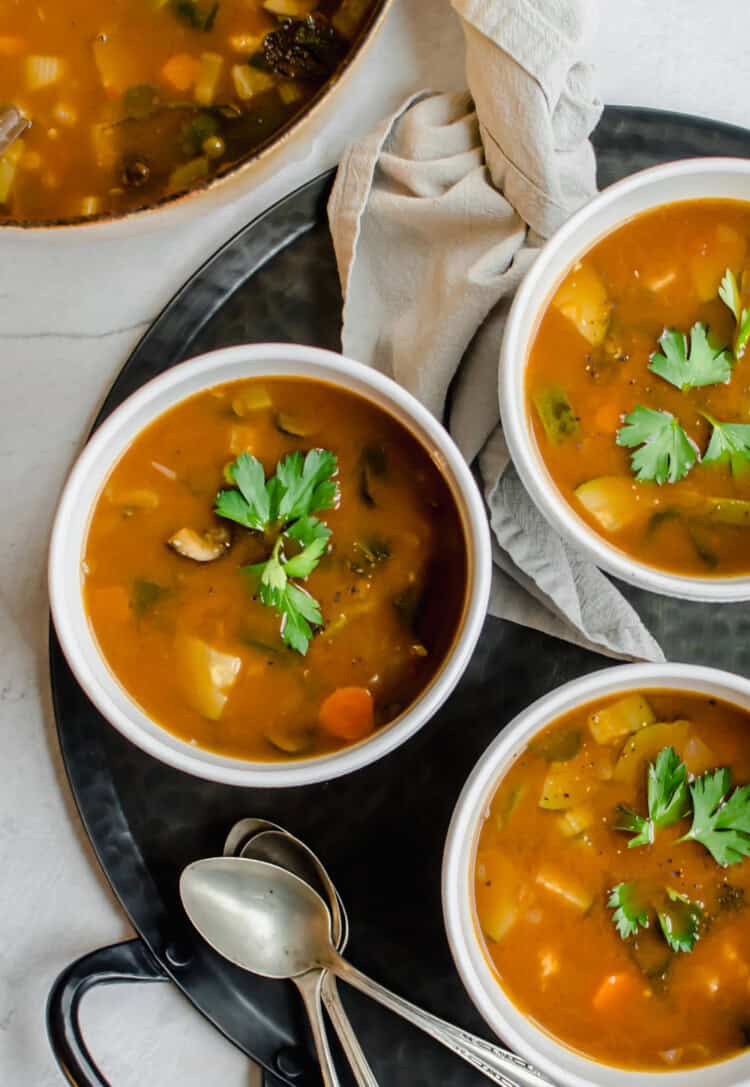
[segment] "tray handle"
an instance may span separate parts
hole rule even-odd
[[[164,981],[169,980],[140,938],[134,939],[99,949],[80,958],[68,966],[57,978],[49,994],[46,1012],[47,1031],[52,1050],[59,1066],[72,1087],[111,1087],[97,1068],[84,1042],[78,1015],[80,1002],[84,994],[95,985],[122,982]]]

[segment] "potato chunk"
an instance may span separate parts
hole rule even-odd
[[[176,642],[177,675],[187,702],[201,715],[211,720],[218,720],[222,714],[228,699],[228,694],[238,678],[242,664],[241,657],[221,652],[198,637],[179,635]]]
[[[610,705],[591,714],[588,720],[589,728],[595,740],[601,744],[610,744],[618,741],[655,721],[655,716],[651,707],[643,695],[635,693],[619,700]]]
[[[604,284],[594,268],[587,264],[579,263],[558,289],[551,304],[573,323],[584,338],[593,346],[598,346],[605,339],[609,326],[612,306]]]
[[[623,783],[633,784],[640,774],[644,773],[648,763],[654,760],[662,749],[671,746],[680,756],[688,740],[690,724],[688,721],[654,723],[640,729],[627,740],[616,764],[614,772],[614,780]]]

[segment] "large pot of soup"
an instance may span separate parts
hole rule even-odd
[[[125,216],[179,201],[246,170],[287,138],[323,103],[374,35],[391,0],[77,0],[61,5],[53,0],[41,0],[33,5],[6,4],[0,29],[0,102],[13,102],[31,122],[29,130],[0,157],[0,224],[19,226],[60,226]]]
[[[71,473],[57,512],[50,550],[49,580],[52,615],[66,658],[87,694],[112,725],[150,754],[182,770],[225,783],[262,786],[299,785],[345,774],[387,754],[427,723],[458,682],[479,636],[487,606],[491,568],[489,530],[481,497],[470,471],[446,431],[410,394],[378,372],[326,351],[293,345],[257,345],[220,350],[170,370],[135,393],[99,427]]]

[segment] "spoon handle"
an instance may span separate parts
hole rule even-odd
[[[339,977],[419,1028],[483,1073],[487,1078],[504,1087],[553,1087],[549,1080],[519,1057],[431,1014],[391,992],[361,972],[337,955],[327,966]]]
[[[310,1023],[315,1047],[319,1062],[322,1077],[325,1087],[341,1087],[336,1071],[329,1046],[322,1010],[321,995],[322,970],[313,970],[293,979],[302,997]]]
[[[328,971],[324,975],[321,986],[321,994],[324,1004],[350,1065],[358,1087],[380,1087],[364,1054],[341,1001],[336,985],[335,977]]]

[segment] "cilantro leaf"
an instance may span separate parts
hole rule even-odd
[[[307,592],[294,584],[290,583],[287,588],[283,605],[283,616],[281,630],[282,639],[288,646],[303,655],[306,654],[312,634],[311,624],[315,626],[322,626],[322,615],[318,604]]]
[[[227,467],[226,474],[237,486],[238,490],[221,490],[217,496],[214,510],[218,515],[237,522],[245,527],[258,531],[264,531],[270,522],[270,504],[263,467],[260,460],[244,452],[231,464]]]
[[[721,299],[734,315],[737,327],[734,344],[735,357],[739,360],[744,356],[750,337],[750,309],[742,306],[740,287],[733,271],[727,268],[719,290],[719,295]]]
[[[332,533],[329,527],[322,522],[312,517],[297,520],[288,530],[287,535],[303,544],[303,550],[286,562],[285,569],[288,577],[307,578],[317,566],[328,546],[328,542]]]
[[[731,784],[731,772],[727,767],[705,773],[690,785],[693,807],[693,822],[689,831],[680,841],[697,841],[708,850],[719,865],[726,867],[741,862],[743,858],[750,855],[750,785],[739,787],[728,797]]]
[[[625,425],[617,431],[617,444],[630,448],[641,447],[631,456],[631,464],[638,480],[674,483],[684,478],[696,462],[697,453],[686,433],[677,420],[671,413],[638,405],[625,419]]]
[[[690,799],[686,768],[672,747],[665,747],[659,753],[655,761],[648,765],[648,819],[627,808],[620,807],[616,828],[636,835],[629,843],[629,848],[653,844],[656,830],[673,824],[688,815],[690,810]]]
[[[278,464],[276,474],[280,484],[280,494],[278,498],[278,518],[283,521],[294,520],[318,511],[334,507],[338,496],[338,488],[332,477],[337,473],[337,458],[329,450],[313,449],[303,458],[301,452],[295,451]]]
[[[705,418],[711,423],[713,428],[709,445],[703,458],[704,463],[726,464],[730,466],[733,475],[740,476],[750,471],[750,424],[734,423],[722,423],[704,413]]]
[[[649,927],[649,918],[647,906],[639,900],[639,889],[636,883],[623,882],[613,887],[607,902],[608,907],[614,910],[612,918],[620,937],[624,940],[636,935],[640,929],[645,929]]]
[[[690,953],[700,937],[703,914],[702,905],[667,887],[664,906],[656,912],[662,932],[670,948],[675,952]]]
[[[708,338],[708,327],[699,321],[692,328],[689,341],[683,333],[675,329],[665,329],[659,341],[663,353],[655,352],[651,357],[648,369],[681,390],[728,382],[732,373],[732,355],[725,349],[712,346]]]
[[[627,807],[620,805],[617,810],[618,818],[614,828],[636,835],[628,844],[629,848],[652,844],[654,839],[654,824],[650,819],[640,815]]]

